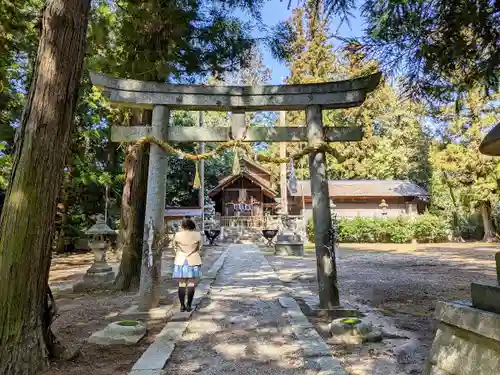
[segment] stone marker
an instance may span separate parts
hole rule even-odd
[[[471,283],[471,291],[472,305],[477,308],[483,310],[500,314],[500,252],[495,254],[497,277],[497,283],[479,283],[475,282]]]
[[[464,375],[500,375],[500,315],[457,303],[438,302],[436,308],[436,318],[439,323],[435,337],[427,361],[423,375],[445,374]]]
[[[146,327],[138,321],[118,321],[111,323],[102,330],[94,333],[88,340],[89,343],[99,345],[131,345],[136,343],[146,335]]]

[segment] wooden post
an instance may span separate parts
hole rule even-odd
[[[311,152],[309,155],[309,161],[313,214],[315,247],[316,251],[317,265],[317,277],[319,289],[320,309],[332,309],[340,306],[334,249],[332,249],[333,257],[327,247],[330,243],[329,233],[332,224],[330,215],[328,179],[326,171],[326,158],[324,152]],[[314,146],[319,144],[323,139],[323,133],[322,112],[320,106],[315,105],[306,107],[306,117],[308,141],[308,146]]]
[[[144,236],[141,271],[139,305],[140,311],[145,311],[158,306],[159,300],[159,285],[161,273],[161,248],[158,248],[158,241],[163,234],[164,224],[165,201],[166,189],[166,155],[165,151],[155,144],[150,144],[150,151],[145,220]],[[166,107],[161,105],[157,105],[153,108],[152,121],[152,135],[160,139],[165,140],[167,135],[170,110]],[[149,228],[152,221],[154,232],[154,239],[149,238],[153,232]],[[148,243],[152,242],[151,251],[151,255]]]
[[[204,160],[199,160],[199,176],[200,180],[199,195],[199,203],[201,210],[201,230],[204,234],[204,203],[205,199],[204,168]],[[204,122],[204,115],[203,111],[199,111],[199,124],[200,128],[203,128]],[[205,153],[205,143],[200,141],[199,149],[199,153]]]
[[[287,163],[280,163],[280,184],[281,206],[282,214],[288,215],[287,186],[286,182],[287,180]],[[286,126],[286,112],[281,110],[278,124],[281,128]],[[280,157],[286,157],[286,143],[281,141],[279,146],[280,152]]]

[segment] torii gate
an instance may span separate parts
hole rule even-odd
[[[377,87],[381,77],[380,73],[350,80],[313,84],[253,86],[226,86],[180,85],[115,78],[97,73],[91,73],[92,84],[101,89],[111,103],[129,107],[152,109],[152,126],[111,127],[111,139],[115,142],[127,142],[136,141],[146,136],[153,136],[163,141],[180,142],[222,142],[232,140],[247,142],[292,142],[307,141],[309,146],[315,147],[325,142],[336,142],[359,141],[362,137],[362,129],[354,127],[341,127],[323,128],[322,109],[336,109],[360,106],[364,102],[366,95]],[[340,306],[335,259],[330,254],[328,247],[330,243],[329,234],[331,227],[328,186],[324,151],[318,150],[309,153],[309,162],[317,263],[317,277],[319,289],[320,309],[332,309]],[[166,188],[166,173],[165,150],[151,143],[148,176],[145,235],[141,271],[139,308],[144,311],[159,305],[159,277],[161,273],[161,255],[154,242],[151,254],[148,249],[149,223],[153,224],[155,233],[163,233]],[[179,109],[195,111],[231,111],[232,123],[230,127],[201,128],[197,127],[169,127],[170,109]],[[306,127],[247,127],[245,123],[245,112],[250,111],[287,111],[306,110]]]

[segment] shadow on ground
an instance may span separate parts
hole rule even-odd
[[[364,244],[362,245],[342,245],[337,253],[338,275],[341,298],[354,304],[365,306],[391,320],[398,328],[414,333],[426,354],[430,347],[435,331],[434,309],[438,300],[470,300],[470,282],[475,281],[494,281],[496,277],[494,259],[495,248],[476,244],[417,245],[375,245]],[[288,286],[299,285],[317,295],[316,272],[316,262],[313,252],[309,252],[302,258],[282,257],[267,255],[273,267]]]

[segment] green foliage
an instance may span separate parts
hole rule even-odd
[[[411,218],[400,217],[392,218],[368,218],[364,217],[346,218],[340,218],[338,221],[338,231],[339,242],[350,243],[409,243],[414,238],[419,242],[441,242],[446,241],[449,233],[449,225],[446,219],[435,215],[427,214]],[[314,242],[314,227],[312,218],[308,221],[307,230],[309,241]]]
[[[30,62],[28,58],[33,56],[37,46],[36,25],[39,19],[39,13],[43,5],[43,0],[32,0],[17,2],[5,0],[0,7],[0,131],[0,141],[13,141],[13,131],[11,127],[13,121],[17,120],[21,113],[24,102],[24,96],[19,94],[26,89],[26,70],[30,70]]]
[[[323,111],[323,121],[326,126],[361,126],[365,134],[361,141],[334,144],[340,155],[337,159],[328,154],[327,161],[328,175],[330,179],[393,179],[410,180],[424,187],[428,185],[431,173],[428,157],[429,153],[430,140],[423,125],[424,116],[424,108],[418,103],[401,98],[400,93],[385,80],[379,86],[360,107],[333,111]],[[287,62],[290,72],[287,83],[292,84],[321,82],[358,77],[372,73],[380,69],[376,60],[366,60],[363,51],[351,48],[335,51],[329,37],[329,25],[327,16],[321,8],[315,10],[313,2],[308,2],[303,8],[294,9],[291,19],[287,23],[295,36],[289,47],[291,52]],[[295,164],[296,175],[300,179],[309,179],[309,172],[307,156]],[[286,124],[299,126],[305,123],[304,111],[286,113]],[[304,144],[287,144],[288,153],[297,152]],[[276,156],[280,145],[270,145],[268,152]],[[269,165],[270,170],[277,171],[275,166]]]
[[[458,221],[457,235],[461,236],[465,240],[473,240],[477,241],[482,239],[484,234],[484,229],[482,219],[479,213],[473,213],[475,214],[461,215]]]
[[[450,227],[448,222],[442,218],[438,216],[432,215],[427,213],[417,217],[412,223],[412,227],[415,238],[420,242],[442,242],[447,240],[448,235],[450,232]]]
[[[136,326],[140,323],[136,321],[124,320],[125,321],[120,321],[119,320],[118,325],[122,326],[126,326],[130,327],[132,326]]]
[[[32,0],[17,2],[5,0],[0,7],[0,140],[2,147],[0,154],[0,189],[5,190],[8,184],[12,162],[11,155],[15,132],[14,124],[19,123],[20,118],[25,101],[24,93],[27,89],[28,74],[31,68],[31,62],[30,58],[34,55],[37,45],[36,25],[39,19],[39,14],[43,4],[43,0]]]
[[[8,183],[11,169],[12,165],[12,159],[10,155],[4,152],[6,147],[4,144],[0,144],[0,190],[6,191]]]
[[[323,4],[332,14],[345,16],[352,9],[359,6],[367,21],[366,31],[368,35],[363,42],[370,55],[381,58],[390,72],[404,72],[408,83],[408,87],[413,89],[413,93],[423,96],[439,97],[446,100],[454,99],[455,92],[464,93],[480,83],[486,90],[498,91],[500,80],[500,32],[500,20],[497,0],[477,1],[461,0],[439,1],[405,0],[365,0],[360,3],[352,0],[313,0],[314,6],[319,7]]]
[[[250,27],[230,14],[234,7],[243,6],[255,13],[259,10],[260,1],[225,1],[225,7],[214,7],[211,2],[200,1],[178,2],[150,1],[121,1],[119,7],[114,7],[104,0],[96,10],[95,21],[89,31],[95,52],[89,61],[95,68],[105,72],[117,74],[121,77],[155,81],[187,80],[192,81],[198,77],[213,73],[221,74],[229,70],[235,70],[245,64],[244,57],[246,52],[255,44],[249,33]]]
[[[453,105],[443,105],[440,109],[433,112],[433,119],[437,125],[436,139],[430,151],[430,157],[433,169],[432,191],[434,203],[451,212],[460,223],[455,225],[455,232],[463,232],[468,237],[475,238],[474,226],[468,218],[481,206],[488,207],[498,201],[500,169],[499,159],[484,155],[479,152],[479,145],[487,131],[500,120],[499,112],[495,110],[498,95],[493,95],[488,99],[482,97],[480,88],[476,88],[467,92],[462,106],[458,112]],[[491,222],[487,217],[482,224],[482,228],[491,228],[485,235],[485,240],[493,237]]]

